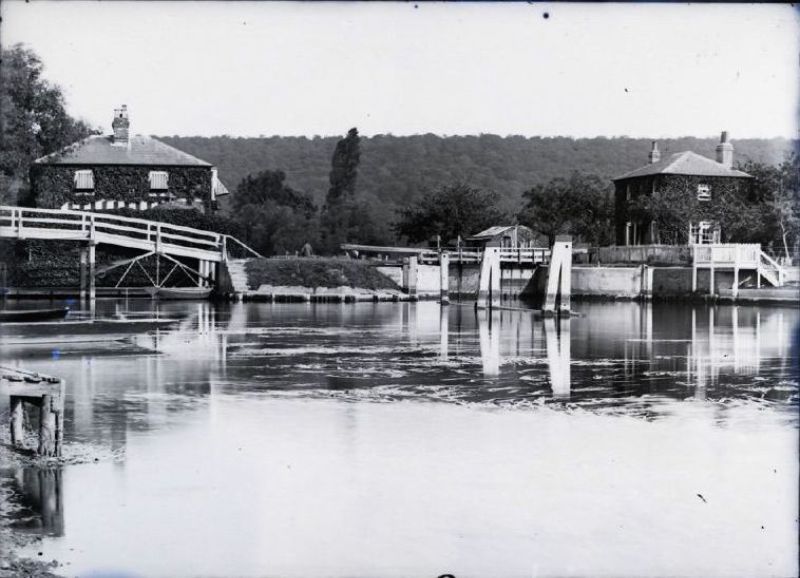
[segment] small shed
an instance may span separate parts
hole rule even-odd
[[[467,246],[476,247],[482,247],[526,248],[542,246],[533,230],[526,226],[520,225],[514,225],[510,226],[494,226],[469,237],[465,240]]]

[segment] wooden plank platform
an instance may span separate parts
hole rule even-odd
[[[64,407],[64,381],[57,378],[17,368],[0,366],[0,390],[10,398],[10,414],[11,444],[15,449],[28,450],[25,446],[25,404],[38,408],[38,447],[32,452],[39,456],[48,457],[60,457],[62,452]]]

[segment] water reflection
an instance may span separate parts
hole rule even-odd
[[[483,373],[484,377],[494,377],[500,375],[500,333],[501,311],[481,309],[476,312],[480,345],[480,349]]]
[[[62,480],[62,470],[54,468],[18,467],[4,470],[0,474],[11,487],[14,492],[12,524],[14,528],[30,533],[52,536],[64,536],[64,522]]]
[[[21,363],[34,370],[63,376],[67,381],[66,438],[110,444],[113,449],[125,448],[130,432],[146,431],[172,423],[187,411],[212,412],[215,396],[276,394],[386,400],[412,398],[481,403],[515,403],[531,401],[578,404],[591,408],[637,406],[645,399],[648,415],[659,413],[657,398],[761,399],[797,404],[797,376],[789,354],[791,329],[799,322],[797,309],[741,307],[700,307],[625,303],[583,304],[581,318],[540,320],[527,311],[475,311],[468,306],[443,307],[434,302],[337,305],[162,303],[133,301],[99,302],[97,316],[137,319],[154,317],[176,319],[176,325],[119,338],[116,334],[111,348],[99,344],[63,353],[59,358],[31,356],[38,342],[4,351],[4,362]]]
[[[553,396],[559,398],[569,398],[571,385],[571,373],[570,369],[571,359],[571,349],[570,330],[571,318],[560,318],[549,317],[544,320],[544,331],[546,344],[548,367]]]

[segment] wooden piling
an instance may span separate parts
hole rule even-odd
[[[499,306],[501,302],[500,283],[500,264],[499,255],[496,248],[486,247],[483,252],[479,277],[479,288],[476,306],[479,308],[485,308],[495,306]]]
[[[46,457],[58,457],[62,454],[63,432],[64,392],[64,382],[47,376],[15,369],[0,368],[0,379],[10,395],[11,417],[11,431],[12,447],[22,448],[25,440],[24,424],[26,403],[37,407],[39,411],[39,424],[37,454]]]
[[[56,455],[56,439],[57,435],[55,413],[52,406],[53,397],[50,395],[43,395],[39,403],[39,439],[38,452],[40,456],[52,457]]]
[[[24,415],[23,398],[11,394],[10,399],[11,439],[11,443],[15,446],[23,442],[24,434]]]
[[[440,253],[440,300],[442,305],[449,305],[449,255],[446,253]]]
[[[571,237],[566,235],[559,235],[556,239],[551,251],[551,257],[548,269],[547,285],[543,311],[547,315],[554,315],[556,308],[556,301],[560,297],[559,311],[566,313],[570,312],[572,247]]]

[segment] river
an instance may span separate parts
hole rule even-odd
[[[563,321],[537,319],[529,311],[476,312],[471,306],[430,303],[294,304],[222,304],[100,300],[94,313],[97,317],[177,319],[175,326],[144,333],[72,334],[67,327],[38,338],[19,330],[3,334],[2,364],[48,373],[66,379],[65,455],[76,463],[46,470],[20,461],[0,466],[0,482],[16,508],[5,519],[17,534],[36,538],[20,548],[21,555],[59,560],[63,574],[93,576],[441,576],[793,576],[798,574],[798,309],[786,308],[620,303],[575,304],[579,316]],[[0,412],[7,424],[8,400],[3,396]]]

